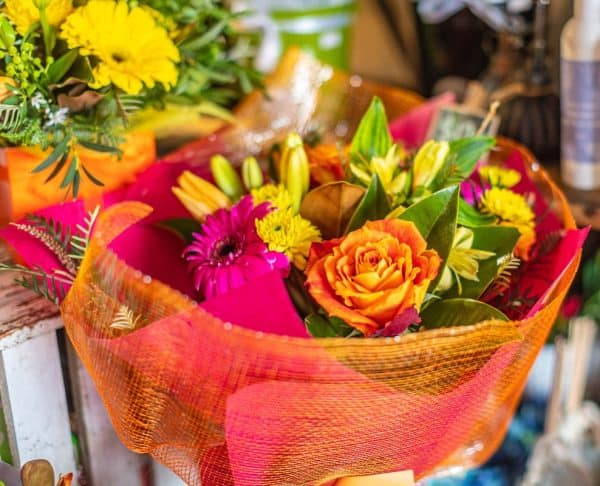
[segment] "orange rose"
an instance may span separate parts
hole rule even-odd
[[[305,150],[309,161],[311,176],[320,185],[336,181],[344,180],[344,170],[342,164],[341,155],[347,156],[348,147],[341,148],[334,144],[323,144],[312,148],[305,144]]]
[[[437,275],[441,261],[436,251],[426,249],[426,242],[412,222],[394,219],[371,222],[341,238],[312,245],[306,272],[307,278],[306,284],[311,295],[330,315],[338,317],[368,336],[391,323],[393,319],[412,307],[418,312],[430,283]]]

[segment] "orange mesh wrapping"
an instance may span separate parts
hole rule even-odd
[[[437,470],[481,464],[496,449],[505,432],[534,361],[549,332],[577,268],[579,255],[572,261],[557,282],[543,309],[531,318],[518,322],[485,321],[476,325],[427,331],[394,338],[368,339],[300,339],[257,333],[223,322],[194,305],[187,297],[129,267],[106,247],[117,236],[148,214],[150,207],[132,201],[112,207],[102,214],[76,280],[61,308],[69,336],[97,386],[120,439],[132,450],[153,455],[191,485],[251,485],[324,484],[339,477],[366,475],[411,469],[418,479]],[[567,229],[576,227],[564,197],[523,148],[502,140],[496,156],[500,158],[517,148],[532,167],[531,176]],[[139,317],[134,330],[127,332],[110,328],[116,313],[124,304]]]

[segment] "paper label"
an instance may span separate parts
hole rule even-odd
[[[584,163],[600,163],[600,61],[576,61],[562,59],[561,64],[561,90],[562,150],[563,158]]]

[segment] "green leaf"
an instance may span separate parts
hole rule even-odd
[[[84,165],[81,166],[85,174],[92,183],[98,186],[104,186],[104,183],[93,175]]]
[[[60,186],[61,189],[65,188],[72,184],[74,179],[77,172],[77,158],[78,157],[74,156],[61,183]]]
[[[69,155],[69,152],[65,152],[62,156],[60,160],[58,162],[54,167],[52,171],[49,175],[45,181],[45,183],[46,183],[55,178],[62,169],[66,163],[68,159]]]
[[[201,224],[195,220],[187,218],[174,218],[161,221],[157,223],[158,227],[162,228],[174,233],[186,243],[191,243],[193,240],[193,233],[198,233],[201,229]]]
[[[461,139],[450,142],[450,152],[448,157],[452,159],[453,164],[458,168],[458,173],[463,179],[469,177],[473,171],[476,164],[496,143],[495,138],[487,136],[476,136]]]
[[[493,252],[496,256],[479,262],[478,281],[462,279],[462,291],[460,297],[478,299],[488,287],[495,279],[497,275],[499,267],[498,262],[503,257],[511,255],[513,251],[520,234],[517,228],[501,226],[481,226],[472,229],[474,235],[472,248],[487,251]],[[446,293],[447,297],[458,296],[458,291],[455,286]]]
[[[374,174],[370,184],[365,194],[358,205],[349,222],[345,234],[353,231],[363,226],[365,222],[378,220],[384,218],[391,210],[385,191],[377,174]]]
[[[600,292],[600,251],[598,251],[593,259],[588,261],[583,265],[582,274],[582,286],[584,300],[585,299],[589,298]]]
[[[311,314],[305,318],[305,324],[311,336],[316,337],[337,337],[338,335],[334,328],[326,318],[320,315],[316,314]]]
[[[369,160],[374,157],[384,157],[393,144],[389,129],[384,107],[381,101],[378,97],[374,97],[367,111],[361,120],[360,123],[351,143],[350,152],[359,154]]]
[[[410,206],[398,218],[413,222],[423,237],[427,240],[432,230],[442,215],[451,204],[458,204],[459,188],[457,185],[442,189]]]
[[[458,224],[470,228],[493,225],[497,218],[491,214],[484,214],[480,212],[461,198],[459,199],[458,218]]]
[[[118,155],[122,154],[122,151],[117,147],[106,145],[91,142],[82,140],[79,140],[78,143],[82,146],[90,150],[102,153],[109,153],[113,154]]]
[[[332,316],[328,318],[319,314],[311,314],[305,318],[305,324],[310,334],[314,337],[347,337],[360,334],[353,328],[340,318]]]
[[[460,187],[456,185],[440,190],[411,206],[399,216],[400,219],[413,222],[427,243],[427,247],[436,250],[442,261],[437,277],[431,283],[428,289],[432,290],[436,288],[438,282],[442,275],[451,250],[457,226],[458,211],[460,196]]]
[[[16,33],[9,20],[5,15],[0,15],[0,47],[7,50],[15,44],[16,37]]]
[[[67,150],[70,139],[65,137],[61,142],[56,145],[54,149],[51,153],[42,163],[35,167],[32,171],[33,173],[37,173],[42,171],[46,169],[56,162],[60,157],[62,157]]]
[[[471,325],[488,320],[495,320],[508,321],[507,316],[497,309],[485,303],[473,299],[461,298],[455,298],[438,301],[432,304],[421,312],[422,325],[428,329],[432,329],[446,327]]]
[[[185,41],[180,45],[181,49],[186,50],[192,51],[200,49],[205,46],[217,39],[227,25],[230,19],[226,18],[221,20],[201,35],[197,37],[191,38]]]
[[[47,72],[49,84],[56,84],[60,82],[67,73],[74,63],[77,58],[79,54],[77,49],[71,49],[50,65]]]

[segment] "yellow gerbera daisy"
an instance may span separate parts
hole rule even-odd
[[[96,57],[99,61],[93,70],[94,80],[91,87],[98,88],[113,84],[129,94],[137,94],[145,87],[152,87],[158,82],[168,88],[174,86],[177,80],[178,72],[175,63],[179,61],[179,52],[163,27],[159,26],[148,8],[136,7],[131,8],[123,1],[92,0],[85,5],[75,10],[66,20],[62,28],[62,36],[71,48],[79,47],[82,54]]]
[[[308,221],[299,215],[295,215],[292,209],[289,208],[285,210],[277,210],[270,213],[262,219],[256,221],[256,229],[259,236],[267,245],[271,251],[275,251],[285,253],[293,264],[302,271],[306,267],[306,263],[311,244],[321,240],[319,230]]]
[[[71,0],[5,0],[5,11],[7,16],[15,25],[19,33],[24,34],[32,25],[40,20],[40,7],[45,7],[46,17],[49,24],[53,26],[58,26],[71,12],[73,8]]]
[[[288,209],[292,206],[292,202],[290,194],[283,185],[267,184],[259,188],[250,190],[255,206],[265,202],[271,202],[277,209]]]

